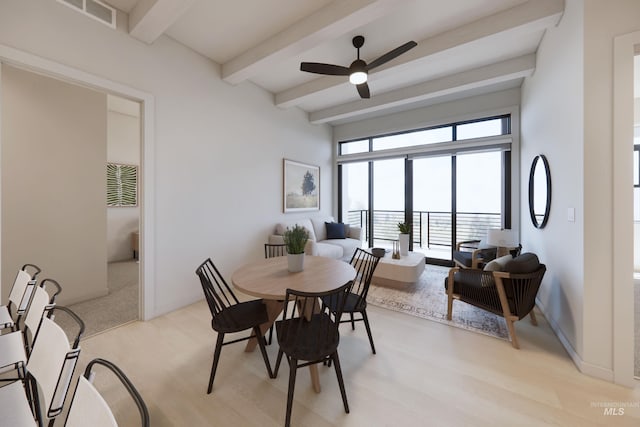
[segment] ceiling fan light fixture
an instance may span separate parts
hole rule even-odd
[[[356,71],[352,73],[351,73],[349,77],[350,84],[351,83],[355,85],[356,85],[364,83],[367,81],[367,73],[363,71]]]
[[[364,43],[364,37],[359,35],[352,38],[352,43],[357,51],[357,59],[353,61],[349,67],[331,64],[312,62],[303,62],[299,65],[301,71],[317,74],[336,76],[349,76],[350,83],[356,86],[358,93],[362,99],[370,99],[370,91],[367,83],[369,71],[386,63],[394,59],[417,45],[416,41],[410,41],[382,55],[368,64],[364,60],[360,59],[360,49]]]

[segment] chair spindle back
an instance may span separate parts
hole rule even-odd
[[[214,318],[222,312],[226,308],[239,303],[239,301],[218,270],[209,257],[197,268],[196,273],[200,279],[204,294],[212,315]]]

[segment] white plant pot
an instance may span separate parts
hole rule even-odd
[[[304,258],[305,254],[303,253],[301,254],[287,254],[288,262],[288,271],[291,272],[298,272],[303,271],[304,265]]]
[[[406,256],[408,255],[409,245],[409,239],[410,235],[408,234],[399,234],[399,238],[400,254],[402,256]]]

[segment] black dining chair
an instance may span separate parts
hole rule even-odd
[[[344,307],[343,314],[349,313],[349,319],[340,320],[340,323],[351,323],[353,331],[355,329],[355,322],[360,320],[364,322],[370,344],[373,354],[376,354],[375,347],[366,310],[367,304],[366,300],[372,278],[380,258],[358,247],[352,257],[350,263],[356,271],[356,275],[354,279],[351,283],[351,288]],[[324,303],[330,307],[334,312],[337,311],[337,307],[333,306],[331,300],[325,300]],[[353,317],[355,313],[360,313],[360,318]]]
[[[214,356],[207,393],[211,393],[214,379],[222,347],[226,345],[250,339],[256,337],[259,346],[270,378],[274,377],[265,347],[265,340],[259,326],[268,321],[266,308],[261,299],[241,302],[237,298],[209,257],[197,268],[196,273],[200,280],[212,317],[211,326],[218,334],[214,352]],[[224,334],[244,331],[252,328],[253,334],[247,337],[224,342]]]
[[[265,259],[285,256],[287,255],[286,244],[275,244],[265,243],[264,246],[265,255]],[[269,331],[269,337],[267,341],[268,345],[272,345],[273,332],[274,326],[272,325]]]
[[[333,361],[344,406],[345,412],[349,413],[347,398],[337,350],[339,342],[338,322],[342,312],[351,284],[347,283],[336,290],[325,292],[305,292],[287,289],[284,309],[282,319],[276,322],[277,339],[280,347],[274,372],[274,378],[277,374],[282,357],[286,355],[290,369],[285,426],[291,426],[291,414],[297,369],[303,367],[328,361]],[[297,308],[298,317],[294,317],[295,310],[288,310],[290,302]],[[328,301],[335,310],[330,308],[321,301]]]
[[[265,258],[279,257],[287,255],[286,244],[275,244],[265,243],[264,246]]]

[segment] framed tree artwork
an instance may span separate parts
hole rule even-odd
[[[290,212],[308,211],[319,210],[320,180],[320,170],[318,166],[311,165],[286,159],[283,159],[283,192],[284,198],[283,208],[285,213]]]
[[[134,165],[107,163],[107,206],[112,207],[133,207],[137,206],[137,187],[138,167]]]

